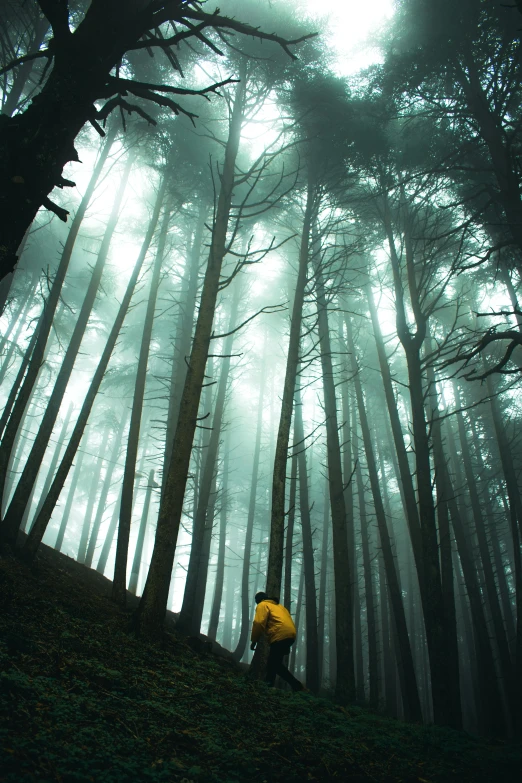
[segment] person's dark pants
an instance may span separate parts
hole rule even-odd
[[[283,663],[283,659],[290,653],[290,649],[296,638],[288,638],[283,640],[271,643],[267,665],[266,681],[270,686],[274,686],[276,675],[278,675],[291,686],[293,691],[299,691],[303,689],[303,684],[291,674]]]

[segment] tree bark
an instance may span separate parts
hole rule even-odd
[[[221,176],[221,183],[209,257],[187,375],[184,387],[168,473],[158,519],[155,543],[147,580],[135,619],[137,632],[152,638],[160,638],[165,615],[175,549],[180,524],[193,440],[196,427],[199,403],[203,385],[217,297],[219,290],[221,267],[226,251],[227,230],[235,180],[235,162],[239,147],[244,108],[246,77],[242,78],[238,85],[232,111],[229,134]]]
[[[116,193],[112,209],[89,284],[73,333],[66,351],[51,394],[47,402],[44,414],[25,466],[2,524],[3,537],[11,543],[15,542],[28,497],[42,462],[70,379],[77,359],[79,351],[96,298],[107,258],[111,240],[114,233],[133,160],[130,155],[120,185]]]
[[[347,515],[342,471],[337,410],[337,403],[327,305],[322,272],[320,265],[320,249],[314,241],[313,265],[315,273],[318,328],[320,346],[324,407],[326,423],[327,458],[332,526],[335,590],[336,646],[337,673],[336,682],[336,698],[342,703],[353,701],[355,694],[353,601],[352,596],[352,586],[354,577],[351,572],[348,545]]]
[[[326,592],[328,561],[328,538],[329,516],[329,489],[328,478],[326,480],[324,496],[323,520],[320,573],[319,592],[318,615],[318,636],[319,648],[318,652],[319,664],[319,684],[322,685],[323,676],[325,669],[325,648],[326,618]]]
[[[100,446],[99,455],[94,466],[93,464],[92,469],[91,481],[89,490],[85,515],[83,522],[76,561],[83,564],[85,560],[91,525],[92,517],[95,505],[98,487],[99,485],[107,448],[110,432],[110,427],[106,426],[103,434]]]
[[[65,441],[68,427],[73,412],[74,404],[70,403],[66,413],[53,455],[44,483],[35,515],[37,516],[41,508],[43,500],[46,496],[52,481],[63,445]],[[28,512],[31,504],[29,502],[25,511]],[[26,529],[25,524],[23,529]]]
[[[154,480],[155,470],[151,469],[149,475],[147,484],[144,504],[142,512],[138,534],[131,570],[129,582],[129,592],[136,595],[140,572],[143,553],[143,549],[151,498],[153,488],[157,486]]]
[[[308,477],[300,390],[297,388],[295,396],[295,411],[294,418],[295,438],[298,450],[300,513],[303,548],[303,560],[306,600],[305,604],[306,620],[306,685],[312,693],[317,693],[320,685],[319,670],[317,603],[315,580],[315,569],[308,483]]]
[[[62,18],[53,21],[54,58],[52,68],[43,87],[26,111],[11,118],[5,118],[0,129],[0,172],[3,185],[0,191],[0,232],[2,239],[0,250],[0,278],[12,271],[17,260],[17,251],[25,232],[42,206],[52,209],[64,221],[68,213],[48,200],[48,196],[55,187],[70,186],[70,182],[61,176],[67,162],[79,160],[74,144],[77,135],[87,122],[96,120],[95,102],[105,95],[112,96],[115,91],[108,86],[111,71],[121,60],[127,48],[140,38],[152,18],[143,1],[127,4],[119,0],[93,0],[81,22],[72,33],[67,22],[67,8],[64,4],[56,14]],[[175,15],[181,3],[177,1],[171,12]]]
[[[163,218],[159,233],[155,259],[153,267],[138,361],[129,429],[123,478],[114,575],[111,594],[112,600],[125,607],[127,588],[127,565],[133,501],[133,493],[141,423],[151,339],[163,260],[170,215],[170,207],[165,206]],[[155,233],[169,180],[169,163],[167,162],[157,194],[153,211],[145,239],[140,254],[145,258]]]
[[[83,197],[71,225],[49,295],[40,316],[34,339],[32,339],[24,358],[25,368],[20,370],[15,383],[19,389],[10,401],[10,407],[6,408],[0,422],[0,430],[3,434],[0,449],[0,497],[3,493],[6,480],[6,473],[14,443],[28,402],[32,393],[43,362],[50,332],[67,270],[78,233],[98,180],[115,138],[115,125],[113,125],[107,136]],[[0,265],[0,277],[2,273]]]
[[[421,546],[421,552],[416,554],[416,563],[422,562],[422,570],[419,577],[429,659],[432,698],[435,724],[452,725],[455,719],[452,710],[451,679],[447,654],[446,621],[441,579],[435,507],[432,489],[432,478],[430,460],[430,439],[424,404],[423,368],[420,353],[426,334],[427,318],[422,311],[416,285],[411,234],[407,205],[403,202],[402,206],[406,216],[404,225],[408,287],[417,330],[412,335],[407,320],[403,285],[399,261],[396,252],[388,205],[385,205],[385,227],[387,232],[394,283],[397,333],[406,355],[415,457]]]
[[[104,542],[96,568],[99,573],[104,574],[112,546],[116,530],[119,517],[119,512],[121,500],[121,486],[120,488]]]
[[[23,90],[34,66],[34,61],[26,61],[17,68],[12,84],[2,109],[2,114],[11,117],[18,107]],[[40,49],[42,43],[49,28],[49,23],[46,17],[40,16],[38,9],[35,14],[33,35],[25,53],[28,55],[36,54]]]
[[[28,559],[34,558],[66,479],[89,418],[90,413],[117,341],[124,320],[131,302],[143,263],[145,254],[140,252],[130,278],[124,295],[101,357],[86,395],[72,434],[50,490],[39,514],[36,518],[32,529],[22,549],[23,556]]]
[[[163,494],[172,452],[172,444],[178,421],[180,403],[187,373],[187,359],[190,354],[198,287],[200,257],[206,218],[208,214],[208,205],[203,199],[199,206],[199,211],[193,239],[183,277],[186,288],[186,294],[179,313],[173,352],[169,402],[167,418],[162,480],[162,496]]]
[[[83,459],[85,454],[85,450],[79,450],[77,462],[73,474],[62,516],[54,547],[57,551],[61,551],[67,525],[72,507],[77,484],[79,479],[82,474]]]
[[[304,297],[306,287],[312,217],[315,209],[315,188],[311,177],[309,177],[299,256],[299,265],[292,311],[287,359],[273,470],[271,520],[266,592],[270,595],[279,597],[281,590],[284,542],[286,478],[286,474],[294,394],[299,357],[299,349]]]
[[[250,490],[247,523],[245,534],[241,583],[241,610],[240,633],[236,649],[234,651],[234,659],[239,662],[243,657],[246,648],[250,630],[250,608],[252,604],[252,597],[250,593],[250,584],[253,532],[256,513],[256,505],[259,475],[259,464],[260,460],[266,373],[267,349],[267,338],[265,338],[263,357],[261,368],[259,397],[257,408],[257,416],[256,433]]]
[[[437,516],[440,546],[441,582],[445,607],[446,635],[446,642],[448,650],[448,663],[450,682],[452,727],[462,729],[462,708],[460,698],[460,678],[457,629],[451,539],[449,503],[452,491],[443,442],[439,411],[435,372],[432,365],[427,361],[427,375],[428,385],[427,406],[431,423],[431,434],[433,445],[433,459],[437,500]],[[431,336],[427,333],[426,345],[427,353],[431,355],[433,351]]]
[[[120,424],[112,442],[108,465],[99,499],[95,518],[90,536],[85,559],[85,565],[91,568],[95,550],[99,531],[106,508],[107,497],[110,490],[116,464],[120,453],[123,436],[128,420],[127,411],[122,416]]]
[[[227,514],[229,506],[228,490],[230,437],[228,432],[224,445],[224,449],[223,469],[221,487],[221,498],[219,540],[216,569],[216,573],[212,605],[209,622],[208,637],[212,639],[216,638],[219,621],[223,592],[225,565],[226,533],[227,533]]]
[[[212,529],[213,520],[209,514],[211,491],[217,467],[217,459],[222,430],[233,340],[234,335],[230,333],[223,343],[223,356],[219,384],[217,392],[211,432],[200,487],[197,510],[193,526],[192,542],[183,602],[177,624],[180,629],[184,629],[196,636],[200,631],[204,597],[204,586],[208,569],[209,548],[204,546],[206,536]],[[231,310],[229,324],[227,331],[231,332],[237,325],[240,289],[236,283]],[[203,593],[203,602],[200,598]]]
[[[484,577],[485,589],[491,612],[491,616],[505,691],[511,720],[516,712],[515,695],[515,673],[510,653],[506,631],[503,623],[500,602],[496,586],[491,556],[486,535],[485,523],[479,499],[463,417],[462,410],[456,414],[462,459],[466,480],[470,498],[473,517],[478,544],[480,561]],[[455,381],[453,385],[457,410],[462,407],[461,395],[458,385]]]

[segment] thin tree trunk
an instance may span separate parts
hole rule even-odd
[[[118,522],[121,499],[121,486],[120,488],[104,542],[96,568],[99,573],[104,574],[112,546]]]
[[[22,550],[24,557],[32,559],[35,555],[64,484],[88,421],[91,410],[117,341],[124,320],[130,305],[143,264],[145,253],[140,252],[130,278],[124,295],[101,357],[86,395],[71,437],[46,499]]]
[[[108,465],[99,499],[95,518],[90,536],[85,559],[85,565],[91,568],[96,547],[99,530],[101,525],[106,506],[107,499],[118,458],[120,453],[123,436],[128,420],[127,411],[122,416],[120,424],[118,429],[114,436]]]
[[[70,487],[68,493],[54,547],[57,551],[61,551],[65,533],[71,510],[78,481],[82,474],[83,461],[85,453],[85,450],[79,450],[77,462],[73,474]]]
[[[230,435],[228,432],[224,444],[224,455],[221,491],[220,526],[219,533],[219,544],[217,558],[216,573],[213,597],[208,630],[208,637],[212,639],[216,638],[219,621],[223,590],[225,567],[225,557],[227,522],[227,514],[229,506],[228,492]]]
[[[463,417],[462,410],[456,414],[462,458],[467,485],[469,492],[482,569],[484,575],[485,589],[491,612],[491,616],[508,705],[511,719],[516,711],[515,697],[515,673],[510,653],[506,631],[503,623],[499,597],[496,586],[492,562],[486,535],[485,522],[480,504]],[[453,386],[457,410],[463,406],[458,385],[454,381]]]
[[[0,355],[2,355],[12,330],[17,327],[10,345],[3,359],[0,371],[0,384],[2,384],[9,369],[12,356],[14,352],[18,347],[21,333],[24,327],[27,327],[26,319],[30,310],[34,305],[34,294],[36,286],[33,285],[30,292],[25,296],[21,297],[21,301],[19,307],[12,318],[10,324],[3,337],[0,346]]]
[[[411,407],[420,528],[421,552],[416,554],[416,564],[422,562],[422,570],[419,577],[429,659],[434,719],[437,724],[450,725],[455,724],[455,716],[452,712],[451,678],[446,635],[447,626],[441,580],[435,506],[432,488],[432,478],[430,460],[430,438],[424,403],[423,367],[420,352],[426,335],[427,319],[421,310],[419,295],[416,287],[411,234],[407,206],[403,203],[406,219],[404,225],[408,287],[417,330],[412,334],[408,324],[400,266],[395,247],[388,206],[385,206],[385,226],[388,236],[394,283],[397,333],[407,360],[409,392]]]
[[[319,648],[318,652],[319,664],[319,683],[322,684],[323,675],[325,668],[325,648],[326,618],[326,594],[328,559],[328,532],[330,516],[329,513],[329,488],[328,479],[326,479],[324,498],[322,539],[319,592],[318,619],[318,640]]]
[[[290,481],[289,490],[289,501],[287,531],[285,544],[283,605],[291,612],[292,598],[291,581],[292,577],[293,551],[297,483],[297,451],[296,438],[294,433],[293,450],[291,461]]]
[[[250,583],[252,548],[253,531],[256,512],[256,504],[259,474],[259,463],[260,459],[266,373],[267,347],[267,338],[265,338],[263,357],[260,376],[260,388],[257,409],[256,437],[255,442],[247,521],[243,557],[241,584],[241,616],[240,633],[236,649],[234,651],[235,660],[240,661],[243,657],[246,647],[250,630],[250,608],[252,604],[252,598],[249,591]]]
[[[101,474],[106,453],[110,432],[110,427],[106,426],[103,434],[98,457],[96,461],[96,465],[92,467],[92,473],[87,505],[80,538],[77,557],[77,562],[81,563],[85,563],[86,552],[90,534],[92,517],[96,500],[98,486],[100,482]]]
[[[285,376],[273,471],[271,521],[266,590],[269,595],[279,596],[281,591],[284,542],[286,475],[294,394],[299,357],[299,351],[303,306],[307,277],[310,237],[312,217],[315,207],[315,189],[311,178],[309,178],[299,257],[299,264],[291,319]]]
[[[34,330],[28,345],[25,351],[15,379],[11,388],[0,419],[0,438],[2,437],[8,422],[19,391],[23,383],[31,357],[38,338],[39,323]],[[18,430],[14,435],[7,459],[7,474],[10,461],[16,449]],[[3,493],[0,491],[0,499],[5,494],[6,484],[6,477],[4,477],[3,484],[4,488]],[[25,410],[21,414],[20,424],[25,414]],[[0,490],[1,490],[2,477],[0,475]],[[30,394],[26,406],[27,407],[30,401]],[[0,443],[0,453],[2,447]]]
[[[315,570],[308,484],[308,477],[300,390],[297,388],[295,396],[295,413],[294,417],[295,439],[298,445],[300,513],[303,547],[303,562],[306,597],[305,609],[306,613],[306,685],[312,693],[317,693],[320,685],[319,672],[318,630],[317,613],[317,601],[315,581]]]
[[[121,605],[125,605],[127,589],[127,565],[133,501],[133,492],[143,406],[151,339],[166,239],[170,216],[170,208],[166,205],[158,238],[155,261],[153,268],[140,348],[128,436],[123,478],[114,575],[111,595],[112,599]],[[169,180],[170,171],[168,161],[157,193],[153,211],[146,236],[140,254],[145,258],[155,233]]]
[[[429,392],[427,400],[427,405],[431,422],[431,433],[433,445],[433,459],[437,500],[437,516],[440,546],[440,560],[442,588],[445,607],[446,633],[450,682],[452,727],[462,729],[462,715],[458,645],[451,538],[449,501],[452,491],[444,449],[438,405],[437,391],[435,373],[432,365],[427,361],[427,375]],[[431,338],[428,332],[426,343],[427,353],[432,355],[433,349]]]
[[[486,734],[497,735],[505,735],[504,710],[488,626],[475,560],[472,553],[465,524],[455,497],[455,491],[450,483],[448,487],[448,499],[450,514],[456,541],[457,549],[467,591],[473,625],[473,631],[475,640],[478,676],[478,692],[481,704],[481,718]],[[447,428],[447,435],[449,452],[455,470],[460,464],[451,429]],[[457,477],[457,486],[462,486],[462,481]]]
[[[146,584],[135,619],[137,631],[141,634],[157,638],[161,637],[168,596],[175,550],[181,517],[200,398],[203,385],[220,279],[221,269],[226,250],[227,231],[235,179],[235,163],[239,147],[245,100],[246,78],[244,72],[237,88],[231,119],[229,136],[225,153],[225,160],[221,173],[221,184],[210,251],[188,370],[182,397],[167,479],[159,513],[154,548]]]
[[[35,516],[37,516],[41,508],[43,500],[46,496],[52,481],[63,445],[65,441],[67,431],[74,407],[74,403],[70,403],[66,413],[53,455],[45,480],[41,493]],[[31,503],[28,503],[26,509],[26,513],[28,513],[30,509]],[[26,525],[24,523],[24,529],[26,529]]]
[[[332,521],[335,592],[336,632],[336,658],[337,662],[336,697],[340,702],[351,702],[355,696],[354,636],[352,588],[353,578],[350,568],[350,554],[348,548],[348,523],[341,462],[335,381],[333,368],[327,304],[320,261],[320,248],[315,247],[313,257],[316,285],[318,331],[320,344],[324,407],[326,422],[327,459]]]
[[[6,472],[17,433],[36,382],[43,361],[50,332],[67,270],[78,233],[102,170],[115,138],[116,125],[113,124],[107,136],[83,197],[71,225],[49,295],[40,316],[38,325],[35,331],[35,341],[31,340],[23,373],[17,377],[18,389],[5,420],[0,421],[0,430],[3,434],[0,449],[0,496],[3,495],[6,479]]]
[[[222,434],[223,420],[230,367],[230,356],[232,351],[234,334],[232,333],[224,340],[222,364],[212,423],[212,428],[200,486],[196,516],[194,520],[191,549],[183,602],[177,625],[193,634],[199,634],[201,625],[204,596],[204,586],[208,569],[208,560],[209,548],[204,546],[205,538],[209,536],[212,528],[213,520],[209,514],[211,490],[215,477],[220,439]],[[240,287],[236,284],[227,332],[232,332],[237,325],[237,316],[239,304]]]
[[[356,465],[356,478],[359,508],[363,562],[363,569],[366,609],[366,620],[368,643],[368,672],[369,692],[368,705],[374,710],[378,705],[378,664],[376,618],[374,588],[374,582],[372,574],[370,550],[369,528],[366,510],[366,501],[361,466],[361,461],[358,457]],[[352,435],[355,437],[355,430]]]
[[[14,113],[19,105],[20,99],[26,83],[34,66],[34,60],[32,61],[26,61],[16,68],[13,82],[2,109],[2,114],[11,117]],[[49,20],[44,16],[40,16],[39,9],[36,11],[34,32],[31,40],[27,48],[26,55],[36,54],[39,50],[49,28]]]
[[[131,570],[129,582],[129,592],[136,595],[140,573],[144,542],[150,505],[152,490],[156,485],[154,479],[155,472],[152,468],[149,474],[144,504],[142,512],[138,534]]]
[[[302,639],[304,639],[300,626],[305,583],[304,559],[300,571],[300,575],[296,606],[295,623],[297,634],[295,642],[291,649],[289,664],[289,669],[293,674],[295,671],[297,649]]]
[[[514,721],[517,738],[522,738],[522,557],[521,553],[522,513],[522,500],[518,485],[516,472],[509,442],[493,387],[490,375],[486,379],[494,427],[498,443],[503,471],[509,500],[509,516],[513,546],[514,576],[516,596],[516,607],[517,629],[515,656],[515,673],[516,671],[514,702],[516,711]]]
[[[2,524],[3,535],[11,544],[15,542],[27,499],[35,480],[46,451],[78,354],[97,295],[109,250],[111,240],[115,230],[124,194],[134,156],[130,156],[117,191],[112,209],[85,297],[76,324],[50,396],[46,405],[45,412],[25,466]]]
[[[162,497],[164,489],[171,457],[173,440],[177,425],[181,398],[187,374],[187,359],[190,354],[198,287],[199,267],[205,224],[208,214],[208,205],[203,199],[200,204],[194,235],[183,277],[183,281],[187,288],[183,303],[180,309],[175,337],[170,384],[170,392],[167,419],[162,481]]]

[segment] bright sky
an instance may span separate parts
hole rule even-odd
[[[306,0],[307,11],[312,18],[323,19],[328,16],[326,31],[322,24],[320,30],[325,30],[324,34],[327,41],[338,53],[336,69],[340,75],[347,75],[367,66],[378,59],[378,53],[376,49],[367,43],[368,37],[383,26],[391,18],[393,11],[393,0],[370,0],[370,2],[361,2],[361,0]]]

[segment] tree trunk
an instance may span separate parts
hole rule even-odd
[[[496,585],[491,557],[486,535],[485,523],[479,499],[463,417],[462,410],[456,414],[462,458],[467,485],[469,492],[473,517],[478,544],[480,560],[484,577],[486,594],[489,604],[505,692],[511,720],[516,712],[515,695],[515,673],[510,653],[508,641],[502,618],[502,613]],[[462,407],[460,391],[455,381],[453,385],[457,410]]]
[[[160,507],[153,553],[146,584],[135,619],[137,632],[152,638],[161,637],[167,602],[175,549],[180,524],[193,440],[196,427],[199,403],[203,385],[219,285],[222,264],[226,251],[227,230],[235,180],[235,162],[239,147],[245,99],[246,77],[238,83],[231,119],[229,134],[221,176],[221,184],[212,236],[210,251],[188,370],[180,405],[180,409],[164,493]]]
[[[0,129],[0,170],[2,185],[0,192],[0,234],[2,238],[0,249],[0,279],[12,271],[17,260],[17,250],[27,229],[42,206],[49,208],[64,221],[68,213],[51,202],[48,197],[55,187],[70,186],[70,182],[61,176],[67,162],[79,160],[74,144],[77,135],[86,123],[95,119],[96,111],[95,102],[107,93],[107,81],[112,70],[120,61],[128,46],[140,38],[144,29],[144,3],[124,3],[120,0],[107,0],[103,2],[91,2],[82,21],[72,33],[66,25],[54,31],[54,59],[47,80],[26,111],[11,118],[5,118]],[[177,0],[172,10],[174,17],[181,3]]]
[[[498,403],[494,393],[494,389],[491,376],[487,376],[486,380],[494,426],[501,458],[501,462],[507,489],[509,504],[509,514],[513,546],[514,574],[516,597],[516,607],[517,629],[515,657],[515,673],[516,671],[514,702],[516,710],[514,723],[517,738],[522,739],[522,555],[521,551],[522,527],[522,500],[518,485],[516,472],[511,451],[511,445],[507,436]]]
[[[124,320],[130,305],[144,260],[144,253],[140,252],[129,281],[127,287],[98,365],[86,395],[71,437],[47,497],[28,537],[22,549],[23,556],[31,560],[35,555],[66,479],[89,418],[90,413],[119,335]]]
[[[448,489],[448,502],[458,553],[470,606],[475,641],[478,677],[477,682],[477,690],[481,703],[480,716],[485,734],[499,736],[505,734],[504,710],[488,626],[476,565],[469,542],[469,538],[463,518],[455,497],[455,492],[447,475]],[[448,447],[455,471],[461,463],[457,454],[451,429],[447,428]],[[462,482],[457,475],[456,486],[462,486]]]
[[[17,67],[11,88],[8,94],[2,109],[2,114],[11,117],[14,113],[19,105],[20,99],[26,83],[34,66],[34,61],[26,61]],[[44,16],[40,16],[38,9],[35,14],[34,25],[34,32],[31,40],[27,48],[26,55],[36,54],[40,49],[42,43],[49,28],[49,24],[48,19]]]
[[[81,533],[77,557],[77,562],[81,563],[85,563],[86,552],[90,534],[92,517],[96,500],[98,485],[99,485],[110,433],[110,427],[107,426],[102,437],[99,453],[95,466],[91,467],[92,473],[87,505]]]
[[[324,498],[322,539],[319,592],[318,617],[318,640],[319,648],[318,652],[319,664],[319,683],[321,686],[325,667],[325,648],[326,618],[326,592],[328,561],[328,542],[329,512],[329,488],[328,479],[326,479]]]
[[[123,478],[114,575],[111,594],[112,600],[125,607],[127,588],[127,565],[133,501],[133,493],[144,396],[151,339],[166,239],[170,216],[170,207],[166,206],[158,238],[155,261],[153,268],[137,367]],[[148,230],[140,253],[145,258],[156,229],[165,196],[170,174],[168,161],[162,176]]]
[[[233,334],[229,334],[223,345],[223,357],[211,431],[200,487],[197,510],[193,526],[192,542],[183,602],[177,625],[180,629],[184,629],[196,636],[200,631],[204,597],[204,586],[208,569],[208,560],[209,548],[204,546],[206,534],[210,535],[213,520],[209,514],[211,491],[215,478],[219,445],[222,433],[223,419],[230,366],[230,357],[233,345]],[[229,333],[236,327],[239,302],[240,288],[236,283],[232,304],[228,330]],[[200,598],[203,593],[203,602]]]
[[[98,534],[106,507],[107,498],[110,490],[114,472],[120,452],[124,433],[128,420],[127,412],[124,412],[118,429],[114,436],[107,469],[99,499],[95,518],[90,536],[85,559],[85,565],[91,568],[97,542]]]
[[[252,604],[252,597],[250,593],[250,580],[253,531],[256,512],[256,507],[259,473],[259,463],[260,459],[266,373],[267,347],[267,337],[265,339],[260,378],[260,387],[257,411],[256,437],[255,442],[247,521],[244,546],[241,585],[241,618],[240,633],[236,649],[234,651],[234,659],[239,662],[243,657],[246,648],[250,630],[250,608]]]
[[[224,445],[224,454],[221,490],[220,525],[219,534],[219,542],[213,598],[208,631],[207,636],[212,639],[216,638],[219,621],[223,590],[225,567],[225,556],[227,524],[227,515],[229,504],[228,491],[230,436],[228,432]]]
[[[419,576],[430,668],[432,698],[435,724],[452,725],[455,720],[452,710],[451,680],[446,635],[447,626],[441,580],[435,506],[432,489],[432,478],[430,460],[430,439],[424,404],[423,367],[420,353],[426,334],[427,319],[421,310],[419,297],[416,287],[411,232],[407,210],[407,205],[402,203],[406,216],[404,228],[408,285],[416,327],[414,335],[410,331],[406,311],[400,266],[395,247],[388,206],[385,206],[385,225],[388,237],[394,282],[397,333],[406,355],[415,459],[421,546],[421,552],[415,555],[416,564],[422,562],[422,570]]]
[[[116,531],[119,515],[121,500],[121,486],[120,488],[105,539],[96,568],[99,573],[104,574]]]
[[[28,294],[20,297],[20,301],[18,309],[11,319],[9,326],[2,338],[0,345],[0,354],[2,356],[12,330],[17,324],[17,327],[10,345],[3,359],[0,371],[0,384],[3,383],[5,376],[9,369],[12,355],[19,345],[20,336],[24,327],[27,327],[26,319],[30,310],[34,305],[34,295],[36,286],[32,283]]]
[[[287,359],[273,471],[271,520],[266,593],[279,597],[281,590],[284,542],[286,479],[286,469],[288,456],[294,394],[299,357],[299,349],[304,297],[307,280],[308,258],[312,217],[315,207],[315,187],[310,176],[309,178],[299,257],[299,265],[292,311]]]
[[[297,444],[294,427],[293,451],[291,459],[291,465],[289,489],[289,500],[287,530],[285,545],[284,570],[283,604],[291,613],[292,597],[291,581],[292,577],[293,553],[297,486]]]
[[[451,715],[453,728],[462,729],[462,708],[460,698],[460,679],[456,615],[450,522],[449,502],[452,491],[444,450],[439,412],[435,373],[432,365],[427,361],[428,396],[427,405],[431,422],[431,433],[433,445],[433,459],[437,500],[437,516],[440,546],[441,581],[445,608],[446,632],[446,643],[448,647],[448,664],[450,680],[450,692],[452,699]],[[428,332],[426,343],[427,353],[432,355],[433,349],[431,338]]]
[[[295,673],[295,669],[297,650],[298,646],[300,646],[301,639],[304,638],[300,627],[305,583],[304,564],[304,560],[301,566],[296,606],[295,623],[297,633],[295,642],[291,649],[289,664],[289,670],[293,673]]]
[[[513,154],[502,130],[499,118],[492,113],[477,70],[471,51],[467,48],[464,52],[464,59],[467,70],[467,74],[461,66],[457,66],[457,78],[462,88],[469,110],[474,117],[480,130],[480,134],[489,151],[494,174],[500,193],[500,201],[504,209],[509,230],[515,243],[522,252],[522,203],[519,180],[519,176]],[[520,273],[522,266],[518,262],[517,267]]]
[[[368,520],[366,510],[366,503],[360,458],[357,458],[356,467],[356,478],[359,507],[359,512],[363,561],[363,570],[366,608],[366,621],[368,644],[368,677],[369,691],[367,703],[371,709],[377,709],[379,697],[378,684],[378,663],[376,617],[374,589],[374,582],[372,574]],[[354,439],[356,434],[354,429],[353,435]]]
[[[172,363],[169,403],[168,407],[162,481],[162,497],[164,489],[171,457],[173,440],[177,425],[181,398],[187,374],[187,365],[186,361],[190,353],[197,296],[199,273],[199,264],[206,219],[208,215],[208,205],[203,199],[200,203],[195,232],[183,276],[183,281],[186,285],[186,294],[178,318]]]
[[[152,468],[149,474],[145,498],[133,560],[129,582],[129,592],[136,596],[138,584],[142,558],[148,517],[150,505],[152,490],[156,485],[154,478],[155,472]]]
[[[85,452],[84,450],[79,450],[78,455],[78,459],[74,470],[70,487],[68,493],[54,547],[57,551],[61,551],[65,533],[71,510],[78,481],[82,473],[82,469]]]
[[[41,493],[35,516],[37,516],[41,508],[43,500],[46,496],[52,481],[58,462],[61,450],[65,441],[67,431],[74,406],[71,402],[66,413],[53,455]],[[26,512],[28,512],[31,504],[27,504]],[[26,529],[25,524],[23,529]]]
[[[41,422],[29,456],[2,524],[3,535],[11,544],[15,542],[27,499],[35,480],[46,451],[78,354],[97,295],[109,250],[111,240],[115,229],[133,158],[131,156],[128,161],[117,193],[91,278],[76,324],[50,396],[47,402],[44,415]]]
[[[322,272],[320,265],[320,248],[314,248],[313,260],[315,274],[319,341],[320,341],[324,407],[326,422],[327,460],[332,521],[335,593],[336,645],[337,674],[336,681],[336,697],[341,703],[353,701],[355,694],[355,676],[354,665],[352,584],[354,579],[350,567],[350,554],[348,549],[347,511],[345,501],[340,449],[335,381],[332,360],[332,352],[328,319],[328,312]]]
[[[71,225],[49,295],[40,316],[34,339],[32,339],[24,358],[26,367],[20,369],[16,383],[19,389],[10,402],[10,407],[5,411],[0,422],[0,430],[3,434],[0,449],[0,496],[2,496],[5,485],[7,468],[18,430],[42,365],[51,328],[59,300],[64,280],[78,233],[98,180],[113,143],[115,135],[115,125],[113,125],[107,136],[83,197]],[[0,276],[2,276],[2,271],[0,266]]]
[[[306,685],[312,693],[317,693],[320,685],[319,670],[317,603],[315,580],[315,569],[308,483],[308,478],[300,390],[297,388],[295,396],[295,412],[294,417],[295,439],[298,445],[298,450],[300,513],[303,548],[303,562],[306,598],[305,610],[306,614]]]
[[[373,296],[371,285],[366,285],[366,291],[372,323],[374,337],[379,361],[379,365],[393,437],[398,467],[397,480],[400,486],[417,570],[420,581],[422,576],[423,567],[419,517],[413,480],[411,472],[395,395],[393,387],[393,382],[380,326],[377,309]]]

